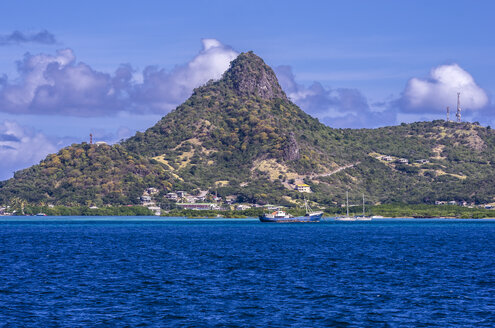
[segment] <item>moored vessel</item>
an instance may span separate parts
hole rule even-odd
[[[348,191],[346,191],[346,216],[338,217],[335,218],[336,221],[356,221],[356,218],[349,215],[349,211],[348,196]]]
[[[362,196],[363,202],[363,214],[360,216],[355,216],[355,219],[359,221],[369,221],[373,219],[369,216],[366,216],[365,213],[365,205],[364,192]]]
[[[267,213],[260,215],[259,220],[262,222],[285,223],[294,223],[298,222],[302,223],[313,222],[319,222],[324,212],[319,211],[313,212],[305,200],[306,215],[300,216],[295,217],[281,210],[274,211],[273,213]]]

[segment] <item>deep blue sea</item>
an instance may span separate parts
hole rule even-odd
[[[59,218],[55,220],[33,221],[3,218],[0,222],[0,327],[255,327],[495,327],[495,220],[382,220],[367,222],[323,222],[315,224],[269,224],[251,220],[196,220],[178,219],[152,220],[109,218],[90,220],[86,218]]]

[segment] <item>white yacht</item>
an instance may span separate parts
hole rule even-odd
[[[357,216],[353,217],[357,220],[362,221],[367,221],[372,220],[372,218],[368,216],[365,215],[365,205],[364,192],[362,196],[363,198],[363,212],[362,216]]]
[[[356,221],[356,218],[349,215],[349,211],[348,196],[348,191],[346,191],[346,216],[338,217],[335,218],[336,221]]]

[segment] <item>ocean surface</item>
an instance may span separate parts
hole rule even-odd
[[[41,220],[0,218],[0,327],[339,327],[495,327],[495,220],[380,220],[368,222],[323,222],[315,224],[269,224],[251,220],[210,220],[119,218],[45,218]]]

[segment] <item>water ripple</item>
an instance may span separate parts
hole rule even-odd
[[[323,326],[346,327],[495,327],[495,256],[495,223],[487,221],[389,221],[365,223],[324,223],[316,225],[269,225],[251,221],[234,221],[96,222],[3,222],[0,226],[0,322],[6,327],[144,326],[149,327],[237,327],[252,326],[275,327],[308,327]]]

